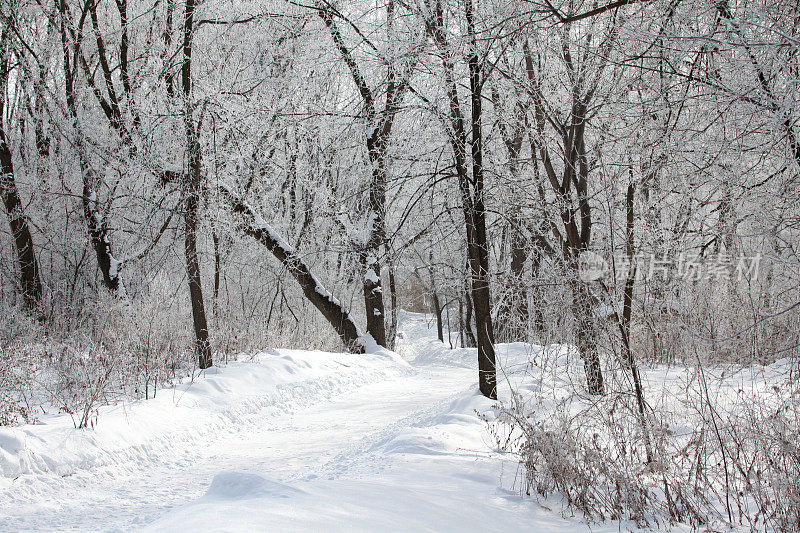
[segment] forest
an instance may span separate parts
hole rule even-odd
[[[704,530],[797,531],[800,522],[800,3],[770,0],[0,0],[0,188],[7,224],[0,225],[0,475],[0,502],[34,471],[21,436],[62,418],[75,436],[102,431],[110,407],[164,400],[179,387],[224,375],[267,353],[336,353],[365,376],[407,363],[453,369],[453,386],[469,386],[475,435],[516,472],[513,480],[493,481],[523,501],[535,501],[591,524]],[[396,393],[425,401],[428,388],[414,384]],[[1,518],[0,527],[37,527]]]

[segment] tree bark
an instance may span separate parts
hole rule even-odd
[[[466,159],[467,137],[464,116],[459,101],[454,67],[444,28],[443,8],[437,0],[432,20],[428,21],[428,29],[440,49],[442,60],[449,107],[450,137],[465,219],[472,303],[474,307],[478,353],[479,388],[482,394],[492,399],[497,399],[494,342],[494,335],[491,316],[491,298],[488,278],[489,272],[489,254],[485,219],[482,132],[482,66],[478,54],[471,0],[465,0],[465,14],[470,51],[467,60],[470,78],[472,175],[470,177]]]
[[[391,307],[390,314],[390,324],[387,336],[388,348],[394,351],[398,324],[398,310],[397,291],[395,275],[394,259],[391,254],[393,254],[387,245],[387,261],[390,296],[390,303]]]
[[[438,296],[434,289],[432,289],[431,297],[432,301],[433,308],[436,319],[437,329],[437,336],[439,341],[443,343],[443,329],[442,314],[442,310]]]
[[[221,186],[218,190],[221,198],[229,205],[234,212],[243,215],[247,222],[241,226],[243,232],[262,243],[288,270],[298,283],[307,299],[317,308],[336,331],[346,348],[352,353],[363,353],[365,349],[364,339],[353,321],[340,302],[329,293],[311,271],[310,267],[295,252],[250,206],[237,198],[226,188]]]
[[[199,141],[199,133],[195,125],[193,115],[193,106],[191,102],[191,61],[195,0],[186,0],[184,17],[183,40],[182,84],[185,108],[184,115],[188,156],[188,176],[186,185],[185,210],[185,255],[198,361],[199,368],[203,369],[210,368],[213,364],[210,346],[208,326],[203,297],[200,266],[197,251],[197,235],[200,195],[202,187],[202,170],[201,149]]]
[[[572,280],[573,315],[576,321],[575,330],[579,352],[582,359],[587,380],[587,391],[593,395],[602,395],[604,391],[604,383],[597,345],[597,333],[593,311],[594,306],[588,286],[578,279]]]
[[[20,284],[23,300],[27,308],[31,311],[35,311],[41,300],[42,288],[33,240],[15,182],[12,154],[8,138],[5,131],[3,120],[5,113],[5,96],[7,92],[8,72],[5,49],[5,34],[0,38],[3,42],[0,61],[0,133],[0,192],[6,211],[20,270]]]

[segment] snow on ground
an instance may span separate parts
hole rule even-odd
[[[75,430],[69,415],[44,416],[39,425],[0,429],[0,530],[67,530],[230,531],[253,530],[411,530],[618,531],[628,526],[616,523],[590,527],[578,518],[565,518],[517,492],[514,477],[520,474],[515,460],[493,453],[486,427],[475,412],[491,414],[491,402],[477,394],[475,350],[451,349],[435,340],[435,330],[422,315],[403,313],[398,345],[399,358],[391,353],[360,355],[276,349],[204,374],[192,382],[161,390],[156,399],[102,408],[95,430]],[[520,344],[499,346],[499,358],[513,368],[513,361],[525,360],[532,347]]]

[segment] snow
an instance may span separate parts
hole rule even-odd
[[[256,227],[267,233],[271,240],[277,243],[277,246],[281,248],[287,256],[294,253],[293,248],[274,230],[270,224],[269,224],[253,209],[249,205],[245,204],[247,208],[252,213]]]
[[[397,354],[373,345],[366,355],[293,350],[269,350],[208,371],[171,389],[161,389],[155,399],[101,408],[96,430],[76,430],[67,414],[42,417],[42,424],[0,429],[0,530],[136,530],[157,531],[323,530],[518,531],[618,531],[630,525],[615,523],[589,526],[578,517],[565,518],[517,491],[518,463],[496,452],[478,412],[492,417],[492,402],[476,393],[475,349],[449,349],[435,338],[435,326],[424,316],[401,312]],[[499,360],[509,362],[529,357],[531,346],[522,344],[498,345]]]
[[[160,392],[154,400],[101,407],[95,431],[76,430],[71,417],[64,415],[41,416],[41,424],[10,428],[0,428],[0,473],[7,478],[44,474],[71,475],[82,470],[127,460],[141,461],[175,446],[192,446],[203,437],[241,423],[258,423],[258,418],[270,414],[283,413],[376,380],[409,372],[407,366],[381,353],[362,356],[290,350],[276,350],[255,355],[249,362],[233,362],[223,369],[210,368],[199,379]],[[15,443],[13,447],[6,447],[5,442]]]
[[[315,291],[319,294],[324,298],[335,304],[340,306],[342,305],[339,300],[330,293],[325,287],[321,285],[318,279],[312,274],[312,276],[316,283],[315,287]]]
[[[379,279],[374,269],[372,268],[368,268],[365,272],[365,273],[364,277],[365,281],[375,284],[378,284],[380,280]]]
[[[335,219],[340,222],[348,238],[352,243],[360,245],[366,245],[370,240],[375,230],[375,223],[378,219],[378,214],[371,210],[367,215],[367,219],[363,228],[359,229],[352,223],[350,216],[346,213],[341,213]],[[373,264],[377,261],[373,258],[371,263],[368,257],[367,264],[369,265]]]
[[[353,243],[362,245],[365,244],[364,236],[363,232],[355,228],[348,214],[342,213],[336,217],[337,219],[342,225],[349,240]]]

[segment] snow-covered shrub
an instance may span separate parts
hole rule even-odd
[[[21,309],[8,307],[0,313],[0,412],[0,424],[11,425],[34,421],[36,413],[65,412],[72,414],[76,426],[90,427],[97,422],[98,407],[125,398],[145,399],[153,397],[159,388],[192,374],[196,367],[188,300],[182,287],[175,287],[167,275],[157,273],[147,280],[132,283],[129,298],[120,300],[102,291],[96,294],[52,291],[44,303],[44,319],[36,320]],[[256,352],[268,347],[289,347],[339,351],[343,349],[327,323],[292,284],[252,284],[244,278],[225,286],[226,296],[211,304],[211,338],[215,364],[224,364],[239,353]],[[269,274],[275,265],[263,268]]]
[[[59,411],[72,414],[76,427],[91,427],[96,421],[98,407],[127,397],[140,398],[149,397],[158,385],[189,374],[193,366],[190,340],[185,326],[172,320],[168,306],[159,307],[158,303],[171,301],[155,294],[152,299],[141,298],[138,307],[105,295],[86,302],[73,328],[65,330],[59,317],[53,315],[42,320],[34,320],[25,311],[14,308],[3,311],[0,327],[0,349],[4,356],[0,361],[0,426],[33,421],[37,412]]]
[[[35,352],[37,337],[41,332],[41,326],[27,314],[15,307],[0,310],[0,380],[0,426],[34,421],[34,416],[30,408],[33,373],[38,364]]]
[[[738,391],[736,401],[722,411],[716,427],[721,444],[718,449],[725,454],[728,482],[731,493],[737,496],[734,509],[748,521],[753,529],[766,525],[780,531],[800,531],[800,444],[797,437],[800,432],[800,391],[796,383],[782,379],[773,381],[759,395]]]
[[[679,522],[700,525],[710,521],[709,511],[702,494],[683,483],[669,461],[656,460],[648,465],[642,434],[632,410],[631,398],[620,395],[613,395],[588,403],[574,397],[566,399],[552,409],[535,408],[516,394],[512,402],[501,406],[496,419],[490,426],[499,448],[518,457],[524,474],[523,481],[519,488],[527,495],[562,498],[565,506],[564,512],[577,510],[591,521],[630,520],[643,527],[656,527]],[[663,458],[665,445],[663,431],[649,427],[655,457]]]
[[[21,382],[19,374],[15,369],[11,368],[9,363],[5,361],[0,361],[0,426],[13,425],[19,423],[31,421],[31,415],[27,407],[24,402],[24,391],[28,389],[25,383]]]
[[[60,345],[56,356],[57,380],[52,386],[53,399],[61,410],[71,415],[77,428],[92,428],[97,423],[98,407],[112,402],[115,398],[114,379],[120,360],[104,346],[88,338],[78,342],[73,341]]]
[[[795,378],[796,362],[785,358],[770,365],[707,365],[697,356],[695,365],[678,367],[661,365],[645,370],[642,379],[648,404],[644,424],[637,411],[628,369],[613,362],[618,360],[612,353],[605,360],[607,393],[602,396],[586,396],[580,379],[581,363],[572,351],[560,346],[534,350],[526,368],[508,377],[513,397],[499,405],[497,417],[488,423],[499,449],[517,456],[523,473],[520,489],[525,493],[564,500],[565,510],[578,510],[591,520],[631,520],[641,525],[657,526],[677,522],[714,528],[740,524],[760,530],[796,531],[800,525],[800,455],[796,436],[800,433],[800,396]]]

